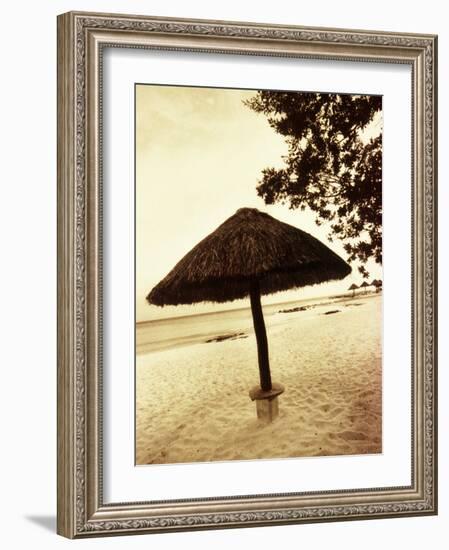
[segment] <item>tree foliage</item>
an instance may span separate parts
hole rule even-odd
[[[359,269],[364,276],[368,275],[364,265],[370,257],[380,264],[382,260],[382,131],[370,132],[372,137],[368,137],[367,126],[375,120],[382,107],[381,97],[332,94],[261,91],[244,103],[256,112],[266,115],[270,126],[285,138],[288,146],[288,154],[284,159],[285,165],[282,169],[265,168],[256,190],[267,204],[288,203],[290,208],[309,208],[316,213],[318,224],[329,221],[332,232],[330,236],[342,239],[349,261],[360,261]]]

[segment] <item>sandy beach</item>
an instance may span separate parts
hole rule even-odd
[[[309,307],[303,310],[272,314],[266,319],[272,379],[284,385],[286,391],[279,397],[279,417],[269,425],[257,420],[255,405],[248,396],[249,389],[259,383],[256,341],[251,327],[238,331],[239,337],[217,341],[203,341],[140,354],[136,358],[136,464],[152,464],[339,455],[382,453],[382,371],[381,330],[382,294],[372,294]]]

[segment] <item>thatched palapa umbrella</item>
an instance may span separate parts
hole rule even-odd
[[[365,290],[365,294],[367,292],[366,290],[370,285],[365,281],[363,281],[360,286],[359,288]]]
[[[354,298],[355,293],[355,289],[356,291],[359,287],[354,283],[347,289],[350,291],[352,290],[352,295]]]
[[[379,292],[382,287],[382,281],[377,279],[375,279],[371,282],[371,286],[374,286],[376,288],[376,292]]]
[[[257,392],[250,393],[252,399],[270,399],[284,390],[281,386],[272,384],[270,371],[267,338],[261,303],[261,296],[297,287],[302,287],[345,278],[351,271],[350,266],[320,241],[300,229],[279,221],[267,214],[252,208],[241,208],[198,244],[180,260],[164,279],[157,284],[147,296],[148,302],[159,306],[186,304],[209,301],[214,302],[224,302],[249,297],[257,342],[260,380],[260,387]]]

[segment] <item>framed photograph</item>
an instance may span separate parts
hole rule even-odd
[[[71,539],[95,536],[437,514],[436,359],[437,346],[436,149],[436,36],[426,35],[71,12],[58,17],[58,533]]]

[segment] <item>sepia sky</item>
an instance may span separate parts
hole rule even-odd
[[[264,167],[282,167],[282,156],[287,154],[287,148],[283,138],[270,127],[265,116],[254,112],[241,102],[255,95],[253,91],[147,85],[136,85],[136,322],[228,308],[245,307],[245,301],[236,301],[229,304],[203,304],[160,308],[148,304],[144,297],[174,266],[195,245],[241,207],[255,207],[282,221],[298,227],[319,239],[341,256],[346,258],[341,242],[328,242],[329,227],[315,225],[315,214],[309,211],[292,210],[282,205],[267,206],[255,191]],[[262,298],[265,303],[306,298],[345,291],[352,282],[360,283],[362,279],[355,267],[352,274],[342,281],[280,293]],[[381,267],[371,262],[367,267],[372,278],[381,278]]]

